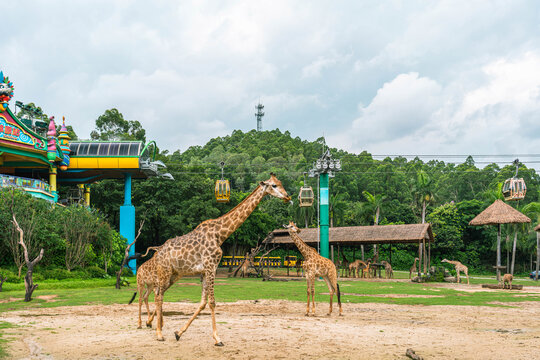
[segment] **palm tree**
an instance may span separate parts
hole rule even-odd
[[[425,223],[426,209],[427,205],[434,200],[434,196],[433,192],[434,182],[432,178],[428,174],[421,169],[418,173],[416,182],[413,186],[413,193],[418,201],[422,207],[421,219],[423,224]],[[424,273],[426,273],[428,265],[426,259],[426,255],[425,243],[423,244],[419,244],[419,258],[424,264]],[[418,268],[420,274],[421,271],[420,265]],[[427,257],[430,258],[430,253]],[[423,262],[422,260],[423,256],[424,257]]]
[[[413,192],[418,200],[422,207],[422,211],[421,215],[422,223],[425,223],[426,208],[428,204],[434,200],[434,196],[433,192],[434,182],[432,178],[430,178],[428,174],[421,169],[418,173],[416,182],[413,186]]]
[[[378,225],[379,221],[380,214],[380,210],[383,202],[386,200],[386,196],[380,194],[374,195],[365,190],[362,193],[365,198],[366,198],[367,202],[374,213],[373,217],[374,223],[374,225]],[[377,255],[377,246],[375,243],[374,248],[374,257],[376,253]]]
[[[340,223],[342,222],[344,213],[347,206],[345,199],[345,195],[338,192],[334,195],[330,195],[329,204],[330,227],[334,227],[334,219],[336,224]]]

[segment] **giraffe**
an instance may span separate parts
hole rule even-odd
[[[364,261],[360,260],[356,260],[349,264],[349,277],[352,271],[353,277],[364,277],[364,271],[367,267],[367,265]],[[360,270],[362,270],[362,276],[360,276]]]
[[[380,264],[384,265],[385,269],[385,275],[386,279],[391,279],[393,276],[393,270],[391,266],[387,261],[384,260],[380,262],[382,263]]]
[[[362,274],[362,277],[369,278],[370,276],[370,271],[371,259],[367,259],[367,262],[365,262],[365,267]]]
[[[149,309],[148,298],[150,294],[154,289],[157,282],[157,274],[155,261],[153,257],[144,263],[138,268],[137,275],[137,290],[133,295],[128,304],[132,303],[138,292],[139,294],[139,308],[138,329],[142,328],[141,311],[142,313],[142,302],[144,301],[147,311],[148,319],[146,323],[146,326],[151,328],[153,319],[156,313],[155,309],[151,315]],[[150,250],[159,250],[163,245],[160,246],[148,247],[146,253],[140,257],[145,257]]]
[[[342,316],[342,310],[339,286],[337,282],[337,269],[332,261],[319,255],[315,249],[307,245],[298,235],[300,229],[291,221],[289,225],[285,225],[296,246],[302,254],[304,260],[302,265],[304,269],[307,282],[307,310],[305,315],[309,317],[310,305],[310,296],[311,294],[312,306],[312,315],[315,316],[314,288],[315,278],[320,276],[324,279],[328,287],[330,294],[330,305],[328,315],[332,314],[333,295],[337,292],[339,311],[339,316]]]
[[[452,261],[445,259],[444,259],[440,262],[445,262],[451,264],[455,266],[455,268],[457,275],[457,283],[461,282],[460,281],[460,273],[462,270],[465,274],[467,278],[467,284],[469,284],[468,267],[462,264],[461,262],[457,261]]]
[[[417,268],[416,264],[418,260],[419,262],[419,258],[416,257],[414,260],[414,264],[413,265],[410,269],[409,274],[409,279],[413,278],[412,277],[412,273],[413,274],[417,272]]]
[[[213,336],[216,346],[224,346],[217,333],[215,314],[214,279],[222,254],[221,245],[249,216],[267,194],[281,199],[285,202],[289,202],[290,198],[282,184],[272,173],[268,180],[260,182],[256,189],[234,208],[219,218],[207,220],[198,225],[194,230],[187,234],[170,239],[165,242],[159,252],[154,255],[158,279],[155,291],[156,314],[157,322],[156,330],[157,334],[157,340],[163,341],[162,329],[163,325],[163,298],[165,291],[181,277],[189,275],[201,274],[202,282],[201,301],[197,309],[187,322],[180,330],[174,333],[177,341],[204,308],[209,305],[211,312]]]
[[[508,273],[506,274],[504,274],[504,275],[499,283],[499,285],[502,285],[502,287],[504,290],[507,283],[509,284],[509,289],[512,290],[512,287],[513,275]]]
[[[252,264],[251,265],[251,260],[249,254],[250,253],[246,253],[241,268],[242,278],[246,277],[247,275],[249,278],[248,273],[249,268]]]

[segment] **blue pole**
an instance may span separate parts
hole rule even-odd
[[[126,238],[127,244],[130,244],[135,238],[135,207],[131,203],[131,174],[126,172],[124,179],[124,204],[120,208],[120,234]],[[136,260],[135,259],[128,261],[128,267],[132,270],[133,274],[136,274]],[[131,256],[135,254],[135,245],[133,245],[130,250],[129,255]]]

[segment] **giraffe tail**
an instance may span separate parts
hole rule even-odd
[[[340,284],[336,283],[337,287],[337,297],[339,306],[341,306],[341,297],[339,285]]]
[[[132,303],[134,300],[137,294],[137,291],[135,292],[134,293],[130,301],[129,301],[128,305]]]

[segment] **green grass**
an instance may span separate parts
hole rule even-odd
[[[404,305],[461,305],[484,306],[501,306],[524,301],[540,301],[540,294],[529,294],[518,291],[490,291],[468,292],[438,287],[436,283],[423,284],[404,282],[384,282],[352,281],[340,278],[340,283],[343,303],[382,303]],[[0,312],[31,308],[84,305],[89,304],[127,304],[135,289],[135,278],[130,278],[132,286],[118,290],[114,288],[115,279],[42,281],[39,288],[34,292],[32,302],[24,303],[24,284],[9,284],[0,294]],[[302,302],[306,300],[306,281],[272,282],[264,282],[259,279],[226,279],[216,278],[215,295],[217,302],[233,302],[238,300],[281,299]],[[199,278],[186,278],[179,281],[165,293],[165,301],[187,301],[196,303],[200,301],[201,289]],[[324,282],[317,281],[315,287],[316,301],[324,302],[328,301],[327,288]],[[55,296],[54,301],[38,300],[37,296]],[[481,283],[496,282],[481,279],[471,279],[471,283]],[[20,299],[15,301],[1,302],[10,298]],[[534,283],[521,281],[529,286]]]

